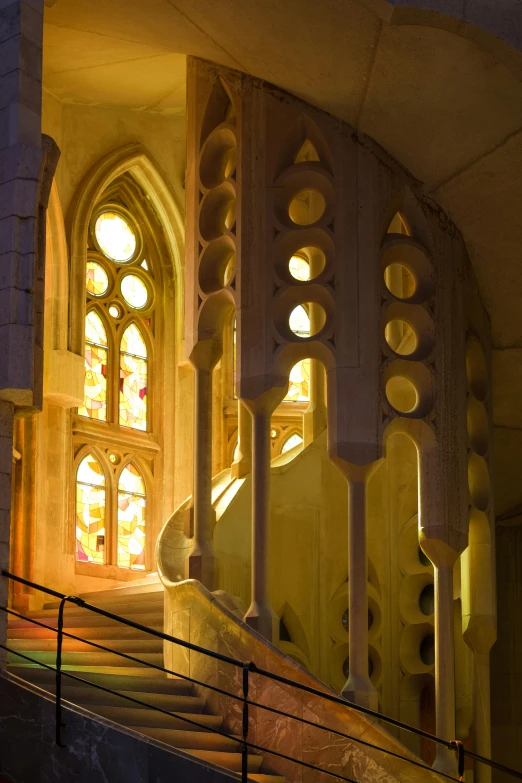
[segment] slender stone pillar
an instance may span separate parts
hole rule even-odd
[[[250,413],[244,403],[238,398],[238,447],[239,455],[236,461],[234,461],[231,467],[232,471],[232,476],[236,478],[242,478],[250,473],[252,462],[252,426]]]
[[[274,644],[279,640],[279,621],[270,604],[269,572],[270,484],[270,433],[272,413],[283,397],[286,389],[279,394],[277,389],[272,389],[254,401],[246,401],[252,417],[252,533],[251,556],[251,604],[245,616],[245,622]]]
[[[211,495],[212,485],[212,371],[220,355],[220,348],[216,345],[206,346],[201,342],[190,357],[195,370],[194,381],[194,481],[193,495],[194,515],[194,536],[193,545],[185,561],[185,574],[187,578],[197,579],[209,590],[214,590],[215,566],[215,558],[213,548],[213,511]]]
[[[490,661],[489,652],[481,653],[477,651],[474,656],[474,723],[475,749],[477,753],[491,759],[491,720],[490,685]],[[475,783],[491,783],[492,777],[492,768],[487,765],[475,762],[474,779]]]
[[[343,463],[342,471],[348,481],[348,560],[349,576],[348,587],[349,623],[349,677],[342,691],[342,696],[354,703],[376,710],[378,706],[378,694],[369,676],[368,659],[368,607],[367,584],[367,534],[366,511],[366,484],[372,467],[356,467]]]
[[[454,740],[456,731],[455,708],[455,658],[453,592],[453,569],[458,553],[442,540],[434,539],[423,539],[420,546],[434,565],[435,627],[435,687],[436,709],[436,735],[446,740]],[[456,756],[455,752],[438,745],[436,758],[433,766],[435,770],[451,774],[456,773]]]
[[[327,412],[325,390],[325,372],[323,364],[315,359],[310,359],[310,386],[309,391],[310,403],[303,415],[303,436],[304,446],[309,446],[327,427]],[[316,333],[323,327],[324,313],[316,304],[310,304],[310,329],[312,335]],[[310,276],[313,280],[320,272],[322,268],[317,266],[317,261],[313,256],[310,260]]]

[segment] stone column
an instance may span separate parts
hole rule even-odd
[[[303,436],[304,446],[309,446],[327,427],[327,414],[325,380],[325,370],[323,364],[315,359],[310,359],[310,403],[303,416]],[[316,305],[310,304],[310,329],[312,335],[316,333],[323,327],[324,312]],[[310,279],[317,277],[322,270],[322,261],[312,252],[309,259]]]
[[[270,604],[269,575],[270,491],[270,464],[271,458],[270,433],[272,413],[284,396],[286,389],[280,394],[276,390],[272,389],[254,401],[246,401],[252,417],[252,533],[251,556],[251,604],[245,616],[245,622],[275,645],[279,637],[279,621]]]
[[[434,539],[423,539],[420,546],[434,565],[434,586],[435,608],[434,616],[435,634],[435,688],[436,710],[436,735],[446,740],[454,740],[456,731],[455,710],[455,655],[454,632],[453,583],[453,569],[458,553],[442,540]],[[433,766],[435,770],[450,774],[456,774],[456,756],[455,752],[438,745],[436,758]]]
[[[231,465],[232,476],[236,478],[242,478],[249,474],[251,470],[252,458],[252,425],[250,413],[244,403],[238,398],[238,442],[239,458]]]
[[[349,579],[348,583],[349,627],[349,676],[341,694],[348,700],[357,704],[374,710],[378,709],[378,694],[369,676],[368,661],[368,607],[367,584],[367,531],[366,508],[366,484],[373,466],[357,467],[344,463],[340,463],[348,484],[348,559]]]
[[[193,544],[185,562],[185,578],[197,579],[209,590],[214,590],[215,568],[215,559],[213,547],[213,531],[214,513],[211,496],[212,486],[212,371],[220,356],[220,346],[212,344],[198,343],[190,359],[195,369],[194,380],[194,469],[193,503],[194,509],[194,535]]]

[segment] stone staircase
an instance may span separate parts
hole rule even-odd
[[[209,713],[203,696],[199,695],[191,683],[180,678],[169,678],[164,672],[147,667],[146,663],[163,666],[163,642],[145,633],[68,603],[64,613],[64,631],[139,658],[145,663],[138,665],[114,654],[97,650],[86,643],[64,637],[62,656],[63,670],[116,692],[110,693],[63,677],[63,699],[84,708],[95,714],[194,756],[202,762],[208,762],[237,773],[242,769],[241,743],[236,739],[213,733],[211,729],[222,729],[222,717]],[[56,633],[11,615],[8,632],[8,647],[36,660],[36,664],[30,663],[13,653],[8,654],[8,671],[53,694],[55,687],[55,674],[38,664],[56,665]],[[85,594],[79,596],[89,603],[156,630],[164,630],[164,587],[157,581]],[[261,783],[283,783],[283,777],[262,772],[263,757],[249,753],[248,760],[249,779]],[[31,618],[56,628],[59,601],[44,604],[44,609],[28,613]],[[173,714],[169,715],[128,702],[122,694]],[[183,717],[200,724],[201,728],[184,721]]]

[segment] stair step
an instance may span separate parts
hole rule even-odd
[[[285,779],[283,776],[268,774],[258,773],[260,774],[252,773],[248,775],[248,780],[254,781],[257,783],[285,783]]]
[[[142,667],[99,665],[95,667],[91,665],[63,665],[61,669],[65,672],[71,672],[85,679],[85,675],[93,672],[93,668],[96,668],[96,672],[104,675],[123,674],[130,677],[142,677],[146,671],[148,677],[161,679],[165,677],[164,672],[146,667]],[[39,664],[33,664],[26,662],[10,662],[9,668],[16,666],[19,672],[12,672],[25,679],[31,679],[22,672],[38,670],[42,668]]]
[[[190,754],[215,765],[223,767],[236,772],[241,772],[242,766],[242,753],[223,752],[212,750],[187,750]],[[248,754],[247,771],[254,773],[258,772],[262,762],[262,757]]]
[[[240,744],[236,739],[223,736],[212,732],[180,730],[145,726],[132,726],[135,730],[152,738],[170,745],[174,747],[205,752],[219,752],[232,755],[239,750]]]
[[[125,667],[129,665],[129,661],[121,657],[116,654],[96,651],[82,652],[72,652],[64,651],[62,655],[62,663],[64,666],[77,665],[81,667],[94,667],[105,666],[118,667],[122,666]],[[36,662],[54,666],[56,661],[56,655],[54,651],[30,651],[30,657]],[[163,665],[163,653],[141,653],[139,657],[144,663],[133,663],[134,667],[146,667],[147,663],[159,666]],[[16,653],[8,653],[8,663],[23,661],[24,659],[19,658]]]
[[[64,677],[64,687],[86,689],[88,693],[98,693],[100,698],[104,697],[104,692],[90,687],[88,683],[94,683],[116,691],[126,691],[141,692],[147,695],[153,694],[182,695],[192,696],[194,692],[192,684],[180,678],[169,678],[165,675],[161,676],[144,676],[143,669],[139,669],[137,675],[131,675],[120,668],[113,672],[106,672],[88,670],[84,671],[76,667],[68,667],[68,671],[76,673],[88,682],[84,684]],[[29,680],[34,684],[49,690],[54,687],[55,675],[53,671],[38,667],[26,667],[15,664],[10,664],[7,671]]]
[[[105,610],[124,617],[131,615],[145,615],[151,612],[156,613],[163,610],[163,600],[150,601],[131,601],[129,599],[110,606],[99,606],[98,608]],[[80,616],[97,614],[88,609],[73,604],[67,604],[64,611],[64,616]],[[57,612],[56,608],[51,609],[47,608],[30,612],[27,616],[34,619],[57,618]]]
[[[131,596],[138,599],[143,595],[147,595],[149,601],[157,595],[163,597],[164,595],[164,589],[158,577],[158,581],[139,585],[133,584],[125,587],[111,588],[106,590],[94,591],[79,594],[79,598],[95,605],[99,605],[119,600]],[[44,604],[44,608],[49,609],[59,608],[60,600],[54,600]]]
[[[84,639],[91,639],[95,641],[100,641],[105,644],[107,640],[112,640],[116,638],[119,640],[153,640],[162,645],[164,641],[144,631],[142,631],[120,624],[112,623],[111,625],[103,627],[96,627],[94,631],[92,627],[67,627],[67,632]],[[56,630],[43,628],[30,623],[27,623],[23,628],[16,628],[9,624],[8,631],[8,639],[27,639],[56,640]],[[154,630],[162,631],[162,625],[154,627]]]
[[[178,709],[169,703],[168,707],[161,708],[177,713],[169,716],[163,713],[134,706],[112,706],[96,704],[87,707],[93,712],[122,725],[132,727],[137,726],[153,728],[178,729],[188,731],[203,731],[207,729],[220,729],[222,722],[222,716],[203,714],[199,712],[188,712],[186,708],[192,706],[188,704],[189,697],[169,697],[172,701],[177,699],[180,704],[183,699],[182,709]],[[141,694],[132,694],[132,696],[146,702],[151,703],[151,694]],[[124,705],[129,703],[120,698],[120,703]],[[66,699],[71,701],[67,692]],[[196,702],[198,697],[193,697]],[[130,691],[127,695],[131,695]]]
[[[102,616],[86,610],[81,610],[80,619],[77,614],[64,613],[64,628],[80,627],[128,627],[116,620]],[[164,617],[163,611],[153,611],[148,614],[127,614],[125,619],[149,627],[157,628],[159,630],[163,629]],[[42,617],[36,617],[33,612],[28,616],[47,624],[52,627],[56,627],[56,612],[50,612]],[[9,621],[9,628],[38,628],[29,620],[23,620],[19,618],[15,618]]]
[[[142,653],[154,653],[162,655],[163,651],[163,644],[161,639],[127,640],[120,640],[115,638],[108,640],[98,640],[96,636],[91,635],[92,641],[101,643],[112,650],[142,657]],[[57,647],[56,634],[54,639],[45,640],[17,639],[10,638],[8,646],[12,649],[23,652],[29,651],[42,652],[55,652]],[[64,652],[104,652],[99,651],[86,641],[80,641],[64,637],[62,648]]]

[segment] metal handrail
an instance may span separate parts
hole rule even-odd
[[[58,628],[52,628],[32,618],[25,617],[1,605],[0,610],[16,615],[31,622],[55,631],[58,636],[56,668],[40,663],[2,645],[0,647],[14,654],[32,661],[56,672],[56,742],[60,746],[61,712],[61,676],[65,675],[97,687],[101,687],[61,670],[61,648],[63,636],[77,639],[114,654],[169,673],[243,702],[243,735],[242,744],[243,750],[248,746],[291,761],[352,783],[356,782],[301,761],[247,742],[248,726],[248,706],[256,706],[328,731],[426,769],[432,769],[405,756],[384,750],[377,745],[350,736],[338,731],[252,701],[248,700],[248,674],[254,673],[353,709],[444,746],[457,752],[459,781],[463,779],[465,755],[522,780],[522,773],[468,750],[457,740],[448,741],[410,725],[315,688],[297,682],[257,667],[254,662],[246,663],[202,647],[104,610],[74,596],[69,596],[18,576],[3,569],[0,573],[5,577],[56,598],[60,600],[58,620]],[[67,602],[148,634],[242,669],[243,675],[243,697],[237,695],[147,662],[63,631],[63,611]],[[247,755],[243,752],[242,777],[245,782],[247,778]],[[454,781],[458,779],[441,772],[437,774]],[[159,709],[146,704],[152,709]]]

